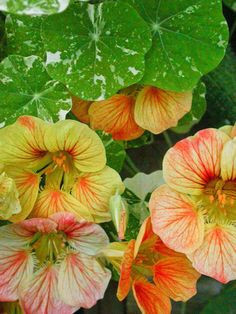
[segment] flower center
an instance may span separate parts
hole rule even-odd
[[[72,166],[72,158],[68,153],[64,151],[60,151],[60,152],[53,153],[52,158],[54,162],[56,165],[57,166],[63,169],[64,172],[69,172],[69,171]]]
[[[207,213],[209,217],[216,221],[221,220],[236,220],[236,181],[224,181],[221,179],[214,179],[207,184],[204,191],[205,199],[204,197],[204,202],[207,208]]]

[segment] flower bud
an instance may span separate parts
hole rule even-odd
[[[14,214],[18,214],[21,210],[21,206],[19,200],[19,194],[16,186],[14,180],[7,176],[5,172],[3,172],[0,176],[0,217],[3,219],[8,219]]]
[[[110,209],[111,217],[118,234],[119,239],[122,240],[124,239],[127,225],[128,223],[128,212],[127,205],[120,195],[118,194],[114,194],[110,199],[109,205]]]

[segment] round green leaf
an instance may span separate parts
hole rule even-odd
[[[151,49],[146,56],[146,69],[145,74],[142,80],[142,84],[153,85],[167,90],[180,91],[192,90],[202,75],[207,73],[217,66],[224,56],[228,38],[228,31],[227,24],[222,13],[222,0],[151,0],[147,1],[139,0],[126,0],[135,7],[151,27],[153,38],[153,44]]]
[[[47,58],[46,63],[47,69],[51,76],[65,84],[73,94],[83,99],[94,100],[101,100],[107,98],[115,93],[120,89],[137,82],[142,78],[144,70],[144,56],[151,45],[151,34],[148,26],[132,7],[122,2],[119,1],[115,2],[107,2],[94,5],[83,3],[78,3],[69,7],[66,11],[61,14],[47,17],[42,26],[42,36],[45,48]]]
[[[32,115],[48,121],[56,121],[65,118],[66,113],[71,109],[71,99],[65,87],[60,83],[51,79],[47,73],[42,60],[36,56],[24,57],[15,55],[11,55],[3,60],[0,65],[0,126],[2,127],[15,121],[18,116],[25,115]]]
[[[16,14],[37,15],[52,14],[61,12],[65,10],[69,4],[69,0],[16,0],[1,0],[0,5],[0,10]]]
[[[6,27],[7,39],[7,48],[8,54],[18,54],[24,56],[37,55],[43,58],[44,52],[42,41],[40,36],[40,32],[41,24],[43,20],[43,17],[35,17],[15,15],[10,15],[10,14],[6,17],[6,21],[5,23]]]

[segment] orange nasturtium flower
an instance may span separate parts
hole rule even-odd
[[[94,129],[102,130],[112,135],[113,138],[117,140],[132,140],[138,138],[143,134],[144,130],[148,130],[155,134],[161,133],[167,129],[176,126],[179,119],[183,117],[191,108],[192,102],[192,92],[179,93],[162,90],[158,88],[150,86],[146,86],[140,89],[135,86],[126,89],[106,100],[91,103],[74,98],[73,105],[73,112],[78,119],[83,122],[90,123],[91,127]]]
[[[1,154],[0,161],[4,166],[4,170],[8,176],[14,180],[18,192],[21,205],[21,212],[12,216],[10,220],[14,222],[20,221],[31,215],[31,217],[47,217],[56,212],[64,211],[71,212],[76,215],[78,219],[82,218],[90,221],[103,222],[111,219],[109,212],[109,200],[111,196],[117,192],[123,192],[124,186],[118,173],[114,170],[106,166],[106,158],[104,146],[97,134],[86,125],[76,121],[68,120],[60,121],[54,124],[45,122],[37,118],[29,116],[22,116],[13,124],[1,130],[0,145]]]
[[[158,188],[153,192],[150,202],[151,217],[154,231],[169,248],[186,254],[198,272],[214,278],[223,283],[236,279],[236,159],[236,141],[234,128],[227,127],[220,130],[214,129],[207,129],[200,131],[193,136],[180,141],[168,151],[164,159],[163,166],[164,178],[167,184]]]
[[[170,298],[176,301],[185,301],[196,294],[196,283],[200,275],[192,266],[190,261],[183,254],[174,252],[166,247],[157,235],[152,231],[151,221],[148,217],[143,224],[136,240],[132,240],[128,243],[122,242],[114,242],[102,251],[106,257],[120,274],[120,278],[118,287],[117,296],[120,301],[126,297],[131,289],[138,305],[142,313],[147,314],[168,314],[171,310]]]
[[[67,213],[57,213],[48,218],[35,218],[26,220],[22,222],[0,227],[0,302],[10,302],[19,301],[24,313],[46,313],[55,314],[60,313],[71,314],[81,307],[88,308],[92,307],[97,301],[103,297],[111,276],[110,271],[103,266],[97,258],[99,251],[108,245],[109,241],[107,235],[99,225],[83,221],[78,222],[73,214]]]

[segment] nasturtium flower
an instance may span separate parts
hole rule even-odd
[[[77,97],[73,96],[72,97],[72,110],[71,110],[75,117],[80,121],[84,123],[89,124],[90,120],[90,118],[88,112],[90,106],[92,102],[90,101],[83,100]]]
[[[21,211],[10,218],[14,223],[22,220],[29,216],[46,218],[52,214],[60,211],[74,213],[78,219],[84,219],[88,221],[104,222],[111,219],[109,212],[109,198],[118,191],[122,193],[124,189],[123,184],[119,175],[115,170],[105,166],[106,162],[105,149],[101,140],[97,134],[86,125],[79,122],[70,120],[60,121],[54,124],[45,122],[37,118],[29,116],[22,116],[13,124],[1,130],[0,145],[1,152],[0,160],[4,165],[4,170],[8,176],[14,180],[19,196],[21,207]],[[5,197],[5,203],[8,201]]]
[[[147,314],[168,314],[171,310],[170,298],[176,301],[185,301],[192,297],[196,292],[196,283],[200,275],[192,266],[190,261],[183,254],[174,252],[166,247],[160,239],[152,230],[150,217],[144,221],[136,240],[132,240],[128,243],[123,243],[115,242],[111,243],[109,247],[103,250],[104,255],[120,274],[120,278],[118,287],[117,296],[120,301],[126,297],[131,289],[138,305],[142,313]]]
[[[93,129],[102,130],[112,135],[113,138],[117,140],[132,140],[141,136],[145,129],[155,134],[161,133],[167,129],[176,126],[178,122],[186,113],[190,111],[192,103],[192,91],[181,93],[167,91],[151,86],[140,87],[135,85],[129,88],[122,90],[117,94],[106,100],[86,104],[77,102],[77,116],[80,120],[86,114],[87,120]]]
[[[98,259],[97,254],[109,243],[107,235],[100,226],[95,224],[84,221],[77,221],[74,215],[67,213],[60,213],[52,215],[48,218],[35,218],[26,220],[17,224],[7,225],[0,228],[0,302],[13,302],[19,300],[21,306],[24,313],[34,314],[35,313],[48,313],[52,314],[61,313],[69,314],[74,312],[81,307],[88,308],[92,307],[98,300],[102,298],[109,282],[111,275],[109,270],[104,267]]]
[[[168,247],[179,252],[185,253],[192,262],[196,270],[203,274],[214,278],[223,283],[236,279],[236,169],[236,140],[233,128],[226,127],[220,130],[214,129],[207,129],[200,131],[193,136],[180,141],[166,153],[163,163],[163,175],[167,184],[156,189],[151,196],[150,207],[153,227],[154,231]]]

